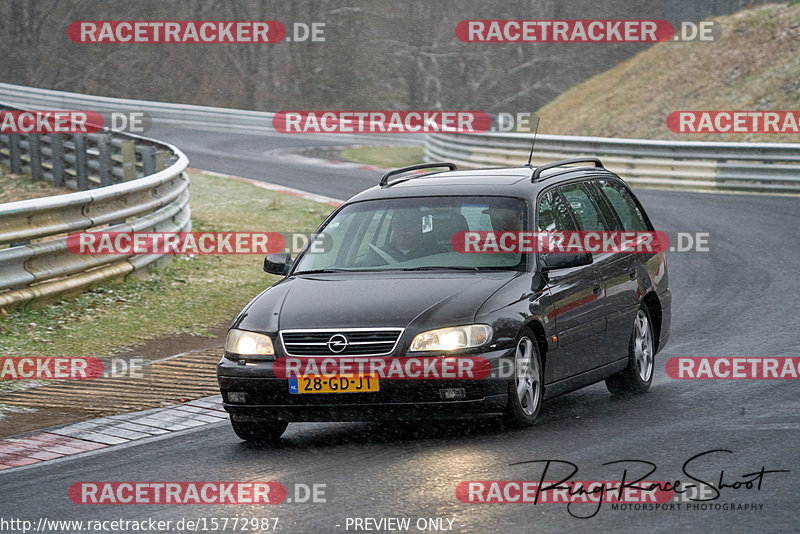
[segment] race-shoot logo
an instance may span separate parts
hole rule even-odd
[[[729,465],[719,468],[719,462],[734,455],[734,451],[727,449],[709,449],[693,455],[683,462],[680,476],[668,476],[665,480],[655,474],[659,467],[651,460],[627,458],[603,463],[603,467],[621,471],[621,476],[594,480],[585,480],[578,476],[580,469],[578,465],[567,460],[551,459],[539,459],[516,462],[508,465],[530,468],[539,473],[531,478],[519,480],[476,480],[460,482],[456,487],[456,496],[461,502],[473,504],[491,504],[510,503],[535,505],[553,503],[565,503],[568,514],[574,518],[589,519],[596,516],[606,503],[610,504],[612,510],[647,510],[658,511],[703,510],[760,510],[759,504],[711,503],[727,494],[741,496],[766,491],[767,480],[792,472],[786,469],[769,469],[763,464],[757,467]]]

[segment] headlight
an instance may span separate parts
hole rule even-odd
[[[274,356],[274,349],[272,341],[270,337],[266,335],[242,330],[230,329],[227,335],[225,345],[225,351],[231,355],[250,356]]]
[[[446,351],[462,349],[480,346],[488,342],[491,335],[492,330],[490,326],[481,324],[470,325],[444,328],[423,332],[417,335],[412,342],[409,351],[413,352],[430,351]]]

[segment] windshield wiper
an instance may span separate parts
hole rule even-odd
[[[292,275],[303,274],[314,274],[337,273],[347,273],[370,272],[376,272],[386,270],[384,269],[351,269],[329,268],[324,269],[319,269],[296,271],[292,273]]]
[[[350,272],[349,270],[343,269],[315,269],[313,270],[309,270],[297,271],[293,273],[293,275],[304,274],[316,274],[333,273]]]
[[[438,270],[460,270],[479,271],[478,267],[472,266],[422,266],[416,267],[404,268],[403,271],[415,271]]]

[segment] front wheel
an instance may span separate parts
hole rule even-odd
[[[234,431],[238,437],[245,441],[252,442],[272,442],[277,441],[284,432],[288,426],[288,422],[278,421],[259,422],[255,421],[237,421],[231,417],[231,423]]]
[[[505,417],[506,423],[513,427],[524,427],[533,425],[538,415],[541,406],[543,394],[543,371],[538,346],[532,332],[526,329],[522,333],[516,344],[514,355],[514,379],[509,382],[508,401]]]
[[[626,394],[640,394],[649,390],[653,377],[655,349],[652,322],[646,307],[642,306],[635,317],[629,347],[629,361],[627,367],[622,371],[606,379],[607,388],[613,394],[619,395]]]

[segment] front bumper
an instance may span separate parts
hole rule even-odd
[[[512,378],[488,378],[467,380],[439,379],[381,379],[379,392],[349,393],[289,394],[289,380],[274,376],[271,362],[248,363],[243,365],[224,357],[217,366],[217,374],[224,407],[237,421],[359,421],[384,420],[458,419],[494,416],[503,413],[507,403],[508,384]],[[507,349],[476,355],[489,360],[494,375],[509,353]],[[464,388],[464,398],[450,400],[443,400],[440,389]],[[229,402],[231,392],[245,393],[244,402]]]

